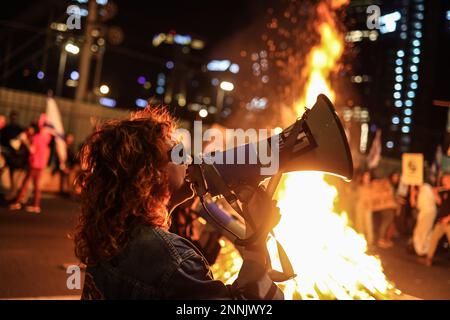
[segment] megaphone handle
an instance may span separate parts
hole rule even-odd
[[[260,228],[248,238],[246,239],[242,239],[238,238],[235,240],[235,244],[240,246],[247,247],[251,245],[258,239],[259,239],[262,234],[263,230],[264,229]],[[272,198],[281,179],[282,174],[283,173],[279,171],[278,173],[271,177],[267,187],[266,191],[269,197]]]
[[[279,171],[278,173],[271,177],[267,186],[266,191],[270,198],[273,198],[273,196],[277,188],[282,176],[282,173]]]
[[[275,282],[283,282],[292,279],[296,277],[291,263],[284,249],[275,236],[273,229],[270,232],[274,238],[277,244],[277,249],[283,272],[280,272],[272,269],[269,273],[270,278]],[[270,180],[266,189],[267,194],[272,198],[277,188],[282,176],[282,172],[279,171],[276,175],[272,176]],[[272,265],[269,254],[267,259],[270,268]]]

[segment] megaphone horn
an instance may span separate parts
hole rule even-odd
[[[293,124],[276,136],[269,138],[269,145],[275,142],[279,143],[279,171],[271,181],[279,180],[282,173],[297,171],[318,171],[338,176],[346,180],[351,180],[353,176],[353,162],[345,132],[332,103],[325,95],[320,93],[314,106]],[[259,161],[255,164],[221,164],[217,163],[213,165],[228,187],[233,191],[244,185],[255,188],[264,180],[271,176],[261,174],[262,165]],[[240,152],[247,154],[256,153],[256,144],[251,143],[213,154],[217,158],[228,159],[229,153],[236,158],[236,154]],[[205,174],[209,193],[213,196],[221,194],[214,182],[217,177]],[[274,183],[270,183],[272,188]]]
[[[189,178],[190,184],[200,198],[207,211],[207,207],[204,202],[204,195],[208,192],[211,196],[222,195],[239,214],[243,216],[237,201],[243,201],[242,196],[238,191],[245,187],[252,189],[256,188],[266,178],[271,177],[267,190],[272,195],[283,173],[298,171],[318,171],[338,176],[349,181],[353,175],[353,165],[349,145],[343,128],[332,103],[325,95],[321,94],[312,108],[293,124],[284,130],[278,135],[273,136],[268,139],[268,144],[278,143],[279,156],[279,171],[275,174],[270,176],[261,174],[262,165],[260,160],[255,164],[240,164],[236,160],[231,164],[216,163],[210,164],[193,164],[189,166]],[[250,143],[245,145],[219,152],[214,153],[214,159],[223,159],[236,158],[238,154],[243,152],[247,155],[257,156],[255,143]],[[249,245],[259,236],[258,231],[248,239],[241,239],[237,234],[235,243],[243,245]],[[221,226],[226,229],[215,216],[211,214],[212,218]]]
[[[307,126],[317,146],[309,151],[302,154],[300,158],[292,157],[284,163],[282,169],[284,172],[297,171],[319,171],[338,176],[346,180],[351,180],[353,176],[353,165],[352,158],[346,135],[343,127],[332,103],[325,95],[320,93],[315,104],[310,111],[306,113],[307,117],[305,120]],[[295,154],[295,150],[291,151]]]

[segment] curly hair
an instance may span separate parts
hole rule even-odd
[[[168,112],[161,108],[152,108],[148,107],[144,110],[134,113],[126,120],[110,120],[106,122],[90,135],[80,151],[81,171],[76,183],[81,189],[81,212],[75,235],[75,255],[86,265],[93,264],[110,259],[122,249],[128,241],[132,227],[137,224],[145,224],[168,229],[167,206],[170,195],[168,178],[165,168],[168,162],[168,152],[170,135],[174,128],[174,122]]]

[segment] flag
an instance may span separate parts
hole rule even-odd
[[[381,129],[377,129],[371,148],[368,155],[367,161],[367,165],[369,169],[373,169],[377,167],[381,159],[381,153],[382,149],[381,140]]]
[[[64,129],[60,112],[56,102],[52,97],[47,97],[46,116],[46,125],[52,127],[55,138],[56,152],[58,156],[59,160],[61,164],[65,164],[67,157],[67,147],[65,142]]]

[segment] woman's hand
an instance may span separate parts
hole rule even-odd
[[[415,209],[417,200],[418,192],[418,191],[416,187],[414,185],[411,189],[410,196],[410,204],[413,209],[414,207]]]
[[[263,187],[259,186],[253,193],[248,201],[243,204],[243,211],[246,222],[246,232],[248,236],[260,228],[264,228],[265,234],[261,237],[264,241],[272,228],[276,226],[279,221],[280,217],[279,209],[276,206],[276,200],[272,200]]]
[[[435,198],[436,203],[439,207],[442,203],[442,199],[439,193],[437,188],[433,188],[433,190],[432,188]]]
[[[278,223],[280,219],[280,215],[279,210],[276,206],[276,201],[271,199],[264,189],[263,187],[258,187],[254,192],[248,201],[244,203],[243,208],[244,217],[246,221],[246,237],[249,237],[262,228],[261,234],[253,245],[244,249],[243,255],[244,259],[250,259],[258,262],[264,266],[266,263],[266,243],[268,234]]]

